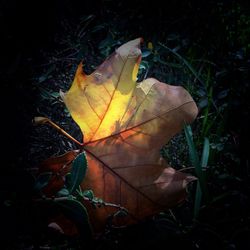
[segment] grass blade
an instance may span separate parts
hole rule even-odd
[[[205,86],[204,82],[203,81],[200,77],[199,75],[189,62],[179,54],[175,51],[163,44],[159,42],[160,47],[161,46],[169,51],[179,59],[190,71],[200,83],[204,86]]]
[[[197,182],[195,197],[194,212],[194,218],[197,218],[198,217],[201,205],[202,193],[199,179]]]
[[[209,156],[210,148],[209,144],[209,140],[206,136],[204,139],[203,150],[201,160],[200,167],[201,165],[202,175],[202,182],[201,184],[203,193],[205,200],[208,200],[209,197],[208,193],[207,184],[206,182],[204,169],[207,167]]]
[[[204,168],[207,166],[209,157],[209,153],[210,149],[209,144],[209,140],[206,136],[204,139],[203,151],[202,154],[201,163],[201,167]]]
[[[195,167],[195,171],[197,175],[197,176],[200,180],[202,174],[201,167],[200,169],[200,164],[199,160],[198,153],[194,144],[193,139],[192,129],[191,129],[190,125],[185,125],[184,128],[184,130],[186,138],[188,144],[190,160],[192,165]]]
[[[204,138],[204,143],[203,150],[201,160],[200,162],[199,159],[198,153],[193,140],[192,130],[189,124],[183,127],[185,128],[184,129],[186,138],[188,145],[191,164],[195,167],[195,171],[198,178],[196,189],[195,199],[194,210],[194,215],[195,219],[198,216],[201,204],[202,198],[203,195],[206,201],[208,198],[208,194],[206,182],[203,170],[207,165],[209,156],[209,142],[208,138]]]

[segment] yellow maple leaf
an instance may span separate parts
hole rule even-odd
[[[110,56],[90,75],[84,74],[81,63],[78,67],[74,80],[70,89],[66,94],[62,94],[63,99],[73,118],[80,128],[84,136],[83,147],[87,155],[89,166],[86,177],[82,184],[83,189],[92,189],[97,196],[110,203],[119,204],[128,209],[130,216],[129,222],[140,219],[166,208],[174,206],[185,198],[187,183],[195,178],[176,171],[166,163],[160,160],[160,149],[177,133],[181,130],[184,124],[192,122],[197,114],[197,107],[191,96],[183,87],[173,86],[160,82],[152,77],[137,84],[136,80],[141,56],[140,46],[141,38],[131,41],[121,46]],[[106,206],[95,210],[88,208],[92,222],[97,229],[103,224],[109,214],[113,212],[116,208]]]

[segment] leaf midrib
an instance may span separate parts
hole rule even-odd
[[[124,70],[126,64],[129,58],[129,53],[126,57],[121,70],[118,76],[117,85],[116,85],[112,94],[110,98],[110,100],[104,113],[104,115],[99,124],[97,128],[90,139],[90,141],[94,138],[102,124],[108,111],[110,107],[114,96],[120,82],[121,77]],[[122,57],[118,54],[121,58],[122,60]]]

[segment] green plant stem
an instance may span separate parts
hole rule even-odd
[[[32,201],[36,202],[40,202],[55,201],[61,201],[73,199],[71,200],[77,200],[76,197],[72,196],[69,196],[72,198],[70,198],[67,196],[63,197],[53,197],[51,198],[47,197],[35,199]],[[101,206],[112,207],[116,208],[120,210],[126,210],[125,208],[120,206],[119,204],[115,204],[107,202],[104,202],[104,201],[100,203]],[[83,201],[87,201],[91,203],[95,203],[96,202],[91,199],[87,197],[83,196],[81,196],[81,197]],[[97,201],[96,203],[98,203]]]

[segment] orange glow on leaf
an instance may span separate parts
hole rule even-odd
[[[108,202],[120,205],[127,208],[131,217],[128,223],[138,220],[175,205],[185,199],[187,183],[195,178],[177,172],[166,163],[160,163],[160,149],[177,133],[181,131],[184,123],[191,123],[197,115],[197,106],[187,91],[183,87],[169,85],[152,78],[137,83],[136,78],[141,58],[140,42],[143,40],[139,38],[131,41],[121,46],[110,56],[90,75],[84,75],[81,63],[79,66],[72,85],[68,92],[63,95],[63,99],[73,118],[80,128],[84,136],[84,148],[88,157],[89,167],[86,177],[82,184],[82,188],[93,190],[96,196]],[[106,207],[96,209],[88,208],[92,222],[97,230],[102,227],[107,217],[114,209]]]

